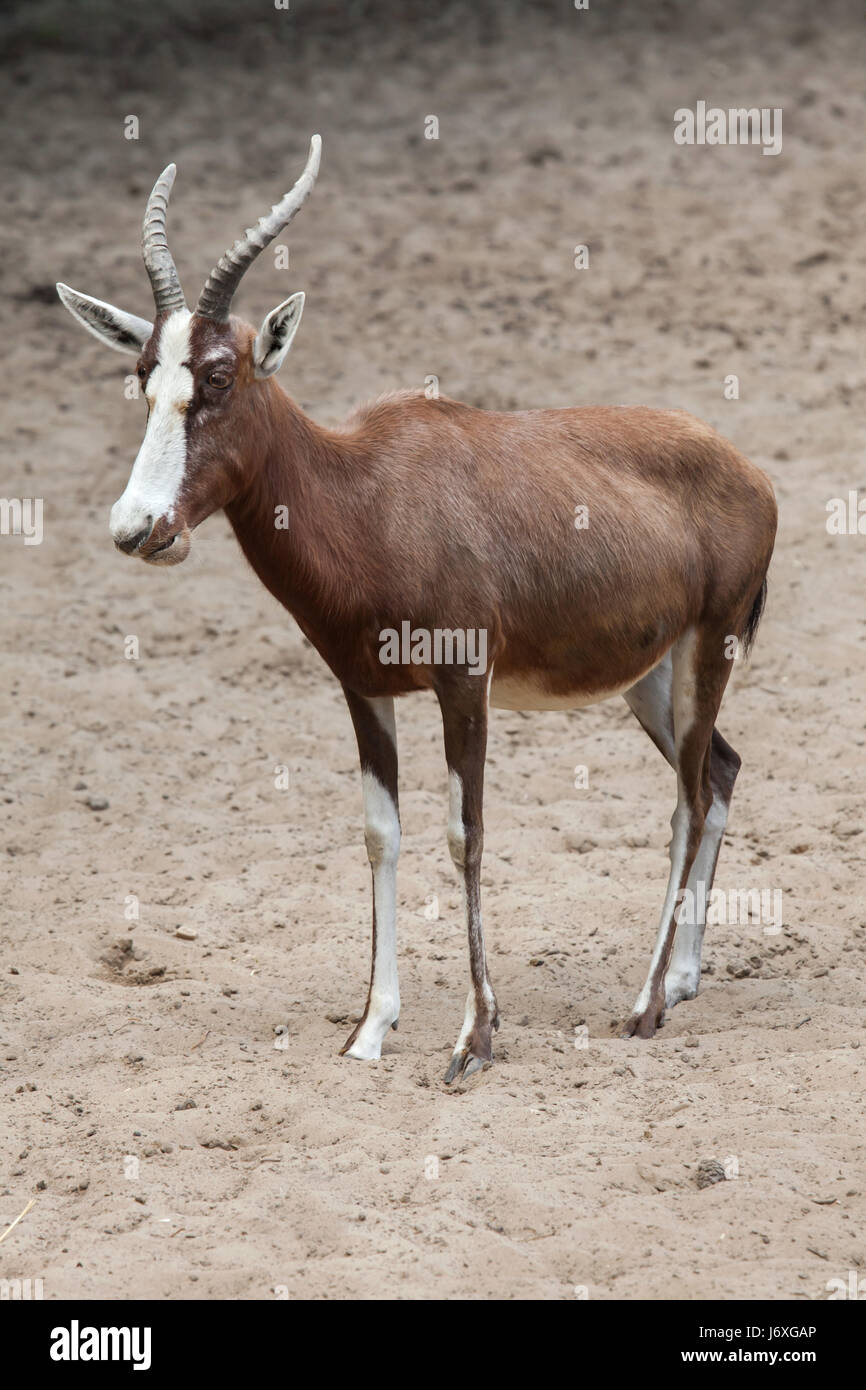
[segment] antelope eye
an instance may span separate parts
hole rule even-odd
[[[213,371],[207,378],[207,384],[212,387],[221,390],[226,389],[231,383],[231,379],[225,372],[219,371]]]

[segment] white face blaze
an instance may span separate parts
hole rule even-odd
[[[145,394],[149,407],[147,428],[125,490],[111,510],[110,527],[113,538],[119,544],[149,530],[163,517],[171,523],[174,517],[184,477],[186,462],[185,413],[193,394],[194,377],[186,363],[190,357],[190,329],[192,314],[186,308],[174,312],[163,324],[159,340],[158,360],[146,384]]]

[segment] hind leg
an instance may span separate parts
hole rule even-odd
[[[705,822],[700,844],[686,884],[688,911],[681,912],[665,980],[665,1006],[670,1009],[683,1000],[696,997],[700,981],[702,946],[706,921],[706,909],[713,882],[735,780],[741,764],[739,756],[714,727],[710,752],[710,781],[713,797]],[[672,691],[672,662],[670,652],[655,669],[623,696],[642,726],[672,767],[676,768]]]
[[[706,817],[702,838],[687,884],[687,911],[681,914],[665,979],[665,1008],[673,1008],[678,1002],[696,997],[700,983],[702,950],[706,921],[706,909],[713,883],[720,848],[726,826],[731,796],[741,759],[714,728],[710,752],[710,777],[713,799]]]
[[[696,994],[700,970],[700,953],[705,922],[706,897],[711,884],[739,759],[713,727],[730,669],[722,635],[699,628],[682,635],[667,658],[625,696],[631,708],[677,773],[678,797],[672,821],[671,868],[665,900],[648,975],[624,1033],[650,1038],[661,1023],[665,1008]],[[692,886],[692,896],[684,900],[693,910],[683,913],[684,890]],[[713,750],[717,751],[716,776],[712,772]]]

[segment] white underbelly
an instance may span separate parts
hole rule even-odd
[[[552,711],[587,707],[624,693],[642,679],[642,674],[612,688],[594,691],[590,693],[577,691],[561,694],[552,693],[545,689],[541,682],[529,676],[514,677],[510,676],[497,677],[494,668],[489,695],[489,703],[491,707],[517,711],[542,710]]]

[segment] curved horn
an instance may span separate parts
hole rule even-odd
[[[176,267],[167,243],[166,228],[166,211],[169,197],[176,173],[176,167],[173,163],[168,165],[155,183],[147,204],[142,231],[142,254],[153,291],[157,313],[167,313],[186,306]]]
[[[255,227],[249,229],[221,258],[209,276],[201,293],[195,311],[197,315],[221,322],[228,320],[233,297],[244,274],[254,260],[292,219],[300,209],[314,186],[319,168],[321,152],[321,137],[317,134],[312,136],[309,155],[305,169],[291,190],[272,208],[271,213],[259,219]]]

